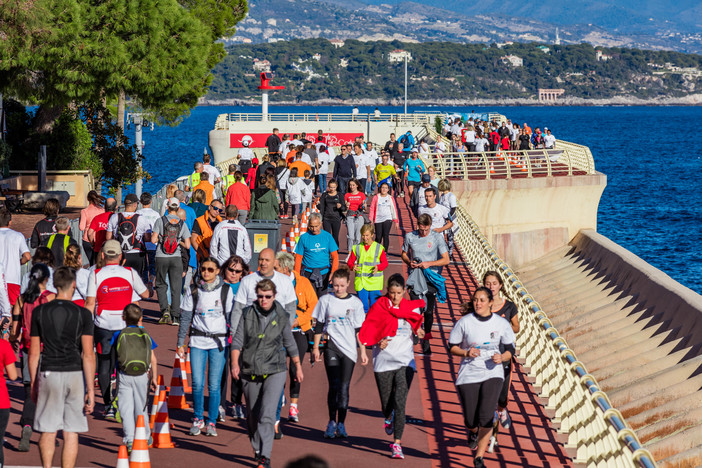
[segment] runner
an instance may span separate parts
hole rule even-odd
[[[339,233],[342,220],[344,215],[343,210],[344,205],[342,197],[337,189],[338,185],[336,179],[329,179],[327,186],[327,190],[321,195],[319,203],[317,206],[322,217],[323,221],[323,229],[327,232],[331,234],[338,247],[339,245]]]
[[[410,158],[405,161],[403,165],[403,169],[406,175],[407,183],[410,197],[411,199],[413,193],[421,184],[421,177],[426,172],[426,168],[423,162],[418,157],[418,152],[416,148],[411,148]]]
[[[493,423],[494,413],[504,380],[504,371],[501,364],[511,359],[514,352],[514,333],[506,320],[491,312],[494,303],[492,293],[488,288],[480,287],[473,294],[471,303],[464,305],[463,310],[464,315],[454,326],[449,337],[450,354],[462,357],[461,365],[455,382],[463,410],[465,425],[469,432],[468,446],[475,451],[474,467],[484,468],[483,458],[488,445]],[[499,351],[501,345],[505,347],[504,354]]]
[[[326,293],[328,289],[330,275],[338,268],[338,247],[331,234],[321,229],[322,225],[322,216],[318,213],[312,213],[309,218],[307,232],[301,235],[295,247],[295,258],[294,271],[310,280],[318,297]]]
[[[512,329],[515,334],[519,332],[520,326],[517,307],[512,301],[508,300],[502,296],[504,284],[500,274],[495,271],[487,271],[483,276],[482,281],[484,286],[491,290],[493,294],[493,305],[492,312],[506,319],[510,324]],[[504,380],[498,403],[499,422],[505,429],[509,429],[511,425],[511,418],[506,408],[509,398],[509,390],[511,385],[512,363],[511,359],[503,363],[504,371]],[[505,352],[505,348],[501,344],[499,352]]]
[[[390,446],[393,458],[404,458],[401,442],[405,424],[405,406],[410,383],[414,370],[410,365],[414,359],[414,334],[424,338],[424,331],[420,328],[422,321],[421,309],[424,305],[424,301],[411,301],[404,299],[405,289],[405,281],[401,274],[394,274],[389,278],[386,295],[378,299],[371,308],[359,332],[359,341],[368,346],[373,346],[373,365],[375,378],[381,401],[381,407],[385,421],[384,426],[387,435],[394,435],[394,442]]]
[[[324,363],[329,385],[327,400],[329,415],[329,422],[324,433],[325,438],[344,438],[348,437],[345,427],[345,422],[349,404],[349,389],[354,367],[358,357],[357,344],[360,348],[361,365],[366,365],[368,361],[364,345],[358,341],[358,334],[364,319],[363,305],[359,299],[347,292],[351,272],[345,268],[339,268],[332,276],[332,292],[321,297],[313,313],[313,317],[316,321],[314,343],[312,353],[316,363],[322,360],[319,348],[323,335],[328,336],[324,357]]]
[[[231,352],[231,370],[233,379],[241,378],[249,412],[247,420],[249,437],[254,451],[254,458],[258,468],[271,468],[270,460],[274,436],[274,419],[286,378],[286,354],[290,357],[297,368],[297,380],[301,383],[304,377],[295,341],[288,323],[288,314],[277,298],[276,284],[269,279],[263,279],[256,283],[254,291],[257,299],[244,309],[232,339]]]
[[[11,404],[6,382],[8,380],[13,381],[17,379],[17,371],[15,365],[15,354],[10,344],[4,340],[0,340],[0,366],[3,368],[0,371],[0,437],[4,438],[9,420]],[[4,443],[0,447],[0,466],[5,466],[4,461],[4,453],[3,449]]]
[[[177,353],[183,359],[186,353],[185,338],[189,334],[189,340],[191,357],[194,416],[189,435],[196,436],[206,429],[206,436],[217,436],[216,424],[219,414],[221,381],[226,359],[225,354],[226,339],[228,334],[227,325],[227,317],[232,311],[234,296],[219,274],[220,266],[216,259],[210,257],[203,260],[200,265],[200,276],[192,286],[186,289],[181,306],[181,317],[177,341]],[[208,417],[204,422],[204,393],[205,373],[208,368]]]
[[[379,185],[379,192],[372,199],[369,212],[370,221],[375,224],[375,241],[382,244],[387,253],[389,246],[390,233],[394,221],[399,231],[399,219],[397,206],[394,199],[390,194],[390,189],[387,182],[381,182]]]
[[[150,228],[146,218],[136,213],[139,200],[135,194],[129,194],[125,197],[124,204],[124,212],[114,214],[110,217],[106,232],[106,240],[115,239],[117,240],[123,253],[124,261],[124,266],[133,268],[141,277],[145,264],[145,257],[144,236]]]
[[[99,253],[105,240],[110,217],[115,213],[118,204],[114,198],[107,198],[104,204],[105,212],[94,217],[89,225],[87,235],[93,251],[90,257],[90,266],[94,265],[99,256]]]
[[[15,231],[10,228],[12,216],[9,210],[4,206],[0,208],[0,265],[4,266],[4,272],[10,304],[14,305],[20,295],[21,275],[21,266],[31,260],[31,256],[24,237],[21,233]]]
[[[104,204],[105,198],[100,195],[94,190],[89,191],[87,196],[88,206],[80,211],[79,229],[82,231],[82,243],[83,249],[90,264],[93,263],[94,252],[88,236],[89,227],[90,227],[93,219],[97,216],[105,212]]]
[[[365,222],[363,214],[365,210],[365,204],[366,196],[361,190],[361,186],[358,180],[354,178],[348,182],[348,189],[344,196],[346,211],[347,241],[347,252],[351,252],[354,245],[360,243],[361,239],[360,230]]]
[[[349,255],[347,262],[348,268],[354,271],[354,287],[357,294],[363,305],[365,314],[381,295],[384,282],[384,276],[382,272],[389,266],[385,249],[377,242],[373,240],[375,237],[375,227],[371,224],[365,224],[361,229],[361,243],[355,245]]]
[[[30,239],[30,248],[36,248],[44,243],[51,235],[56,233],[55,224],[56,219],[60,210],[60,204],[58,199],[54,198],[50,198],[44,203],[43,210],[44,218],[36,223],[33,229]]]

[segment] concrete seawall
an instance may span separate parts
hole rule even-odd
[[[566,245],[582,229],[596,229],[597,213],[600,198],[606,186],[607,178],[603,173],[589,175],[504,179],[452,181],[452,190],[456,195],[460,204],[464,206],[501,257],[515,269]]]
[[[592,230],[581,230],[569,244],[518,268],[519,276],[573,350],[635,431],[643,444],[654,456],[661,467],[702,466],[702,342],[702,296],[685,287],[632,253]]]

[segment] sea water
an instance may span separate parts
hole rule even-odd
[[[702,294],[702,257],[698,251],[702,246],[702,200],[700,178],[702,171],[702,107],[498,107],[492,108],[470,107],[453,108],[439,107],[411,107],[408,111],[499,112],[520,124],[527,122],[531,128],[548,127],[557,138],[590,147],[594,158],[596,170],[607,175],[607,186],[601,198],[598,213],[598,232],[604,235],[697,292]],[[157,127],[152,131],[144,130],[144,166],[153,178],[144,184],[144,190],[154,192],[177,177],[191,173],[194,162],[200,160],[218,114],[233,112],[260,112],[260,107],[198,107],[177,127]],[[351,107],[299,107],[273,107],[270,112],[311,113],[351,113]],[[402,108],[380,107],[382,113],[402,112]],[[373,113],[374,107],[359,107],[361,113]]]

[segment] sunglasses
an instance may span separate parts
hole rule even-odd
[[[257,294],[257,298],[260,299],[271,299],[275,296],[271,294],[269,295],[265,295]]]
[[[238,269],[228,268],[228,271],[232,273],[242,274],[243,273],[243,269]]]
[[[210,208],[220,213],[224,213],[226,211],[222,208],[218,208],[214,206],[210,206]]]
[[[215,273],[217,270],[216,268],[212,267],[200,267],[200,271],[203,272]]]

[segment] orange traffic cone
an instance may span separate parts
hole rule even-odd
[[[192,388],[189,383],[189,379],[187,371],[187,363],[186,359],[179,359],[179,362],[181,370],[181,375],[183,383],[184,393],[192,393]]]
[[[489,170],[490,174],[495,174],[495,170],[494,165],[491,161],[490,163],[490,168]]]
[[[139,415],[137,421],[135,436],[132,448],[132,451],[129,458],[129,464],[130,468],[151,468],[148,449],[148,442],[146,434],[144,415]]]
[[[175,361],[173,367],[173,372],[171,382],[171,389],[168,398],[168,409],[188,409],[189,406],[185,398],[185,391],[183,385],[182,374],[179,357],[176,355]]]
[[[151,411],[150,416],[150,420],[149,427],[153,430],[155,420],[158,409],[158,405],[159,397],[161,390],[166,390],[165,382],[163,375],[159,375],[158,380],[158,387],[155,392]]]
[[[288,252],[287,246],[287,242],[285,236],[283,236],[281,241],[281,245],[280,250],[283,252]]]
[[[129,468],[130,466],[128,451],[127,446],[123,445],[120,445],[118,455],[118,459],[117,463],[116,468]]]
[[[152,434],[154,448],[174,448],[175,446],[171,439],[167,400],[165,388],[160,391],[158,402],[158,410]]]

